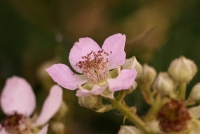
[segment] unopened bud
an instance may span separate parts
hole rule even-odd
[[[155,78],[157,73],[156,74],[156,70],[152,67],[151,67],[146,64],[143,65],[143,69],[142,73],[139,78],[139,81],[143,84],[151,85],[153,82]]]
[[[133,126],[121,126],[119,131],[118,134],[141,134],[140,130]]]
[[[130,69],[135,68],[136,72],[137,71],[139,77],[141,75],[142,71],[142,66],[141,65],[137,60],[135,56],[134,56],[132,57],[128,59],[127,58],[125,62],[122,66],[122,69]]]
[[[189,96],[189,99],[195,101],[199,102],[200,100],[200,82],[196,84],[195,85],[192,89]]]
[[[157,120],[153,120],[149,122],[146,122],[147,126],[149,127],[151,131],[157,134],[160,134],[161,132],[160,126],[159,125],[159,121]]]
[[[80,106],[88,108],[94,110],[96,110],[103,106],[102,101],[102,100],[101,96],[91,95],[93,96],[83,97],[78,97],[78,102]]]
[[[178,82],[187,82],[191,81],[192,77],[193,78],[197,71],[197,67],[195,63],[191,60],[184,57],[185,56],[180,56],[182,57],[173,60],[170,65],[168,69],[168,72],[171,77]]]
[[[171,79],[167,73],[160,72],[156,78],[153,85],[153,88],[159,92],[163,95],[171,95],[175,94],[174,91],[174,83],[172,79]]]
[[[67,105],[64,100],[63,100],[60,107],[58,111],[54,117],[55,119],[60,120],[65,117],[65,116],[68,111],[69,110]]]
[[[55,122],[51,124],[51,129],[55,132],[53,133],[60,134],[64,134],[64,131],[65,127],[63,123],[59,122]]]

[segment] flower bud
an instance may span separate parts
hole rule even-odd
[[[200,99],[200,82],[196,84],[192,89],[189,96],[189,99],[194,101],[198,101],[199,103]]]
[[[122,66],[122,69],[130,69],[135,68],[135,69],[138,73],[138,75],[139,77],[142,72],[142,66],[141,65],[137,60],[135,56],[134,56],[132,57],[128,59],[127,58],[125,62]]]
[[[98,109],[103,106],[102,101],[102,100],[101,96],[91,95],[92,96],[84,97],[78,97],[78,102],[80,106],[88,108],[94,110]]]
[[[59,122],[53,122],[51,125],[51,129],[55,132],[53,133],[60,134],[64,134],[65,126],[63,123]]]
[[[187,82],[191,81],[192,77],[193,78],[197,71],[197,67],[195,63],[191,60],[184,57],[185,56],[180,56],[182,57],[173,60],[170,65],[168,69],[168,72],[171,77],[178,82],[182,83],[183,82]]]
[[[157,73],[156,74],[156,70],[152,67],[151,67],[146,64],[143,65],[143,70],[141,76],[140,74],[139,81],[142,83],[140,84],[144,84],[151,85],[152,84],[155,78]]]
[[[54,118],[58,120],[63,120],[61,119],[65,118],[65,116],[69,109],[67,104],[66,104],[64,100],[63,100],[59,109],[54,117]]]
[[[159,125],[159,121],[157,120],[153,120],[149,122],[146,122],[147,126],[149,127],[151,131],[157,134],[160,134],[161,132],[160,126]]]
[[[160,72],[156,78],[153,84],[153,88],[159,92],[163,95],[171,95],[175,94],[173,88],[174,90],[174,83],[172,79],[171,79],[167,73]]]
[[[118,134],[140,134],[142,133],[138,130],[140,129],[135,128],[137,127],[131,126],[121,126],[119,131]]]

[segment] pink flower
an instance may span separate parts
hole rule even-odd
[[[74,90],[80,88],[75,95],[82,97],[93,95],[101,95],[104,90],[108,88],[112,92],[121,90],[125,90],[131,87],[137,75],[136,69],[129,69],[131,70],[126,69],[119,71],[117,77],[112,77],[110,71],[124,64],[126,56],[124,49],[125,45],[125,41],[126,39],[125,35],[120,34],[116,34],[109,37],[103,43],[102,50],[99,46],[95,41],[88,37],[79,39],[79,42],[76,42],[72,48],[69,55],[69,59],[70,63],[74,70],[84,75],[79,75],[75,74],[71,71],[69,67],[63,64],[55,64],[48,68],[46,70],[53,80],[63,87],[70,90]],[[85,84],[91,85],[91,89],[83,87],[82,85]]]
[[[46,124],[55,113],[56,113],[60,106],[62,101],[62,90],[58,85],[54,85],[50,90],[50,92],[43,105],[42,109],[38,117],[34,122],[30,117],[30,116],[33,112],[36,106],[36,99],[33,91],[30,85],[25,79],[15,76],[12,77],[7,79],[6,83],[2,91],[1,98],[0,97],[1,102],[1,106],[2,110],[7,116],[2,122],[1,125],[1,129],[0,134],[9,134],[27,133],[31,134],[36,132],[32,131],[39,126],[41,126],[45,125],[38,133],[37,131],[37,134],[47,134],[48,127],[49,126],[44,124]]]

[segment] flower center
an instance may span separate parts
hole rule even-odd
[[[13,134],[32,134],[31,126],[31,122],[30,118],[22,114],[20,114],[16,112],[15,113],[6,117],[2,122],[1,127],[0,129],[4,128],[8,133]]]
[[[108,59],[109,53],[106,52],[102,49],[96,52],[91,51],[90,53],[85,56],[82,57],[83,61],[79,61],[76,65],[77,66],[82,70],[83,74],[87,77],[88,81],[96,84],[100,82],[105,81],[108,76],[108,70],[109,72],[107,65],[109,60]],[[112,54],[112,51],[110,51],[110,54]]]

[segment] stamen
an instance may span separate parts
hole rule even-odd
[[[92,82],[93,83],[98,83],[106,79],[108,74],[108,70],[107,65],[109,61],[107,57],[109,56],[109,53],[106,52],[102,49],[96,52],[92,51],[85,56],[82,56],[83,61],[79,61],[76,65],[77,66],[82,70],[83,74],[87,77],[88,81]],[[112,52],[113,51],[110,51],[110,55]]]
[[[22,114],[20,114],[16,112],[14,112],[14,114],[8,116],[3,120],[1,124],[1,128],[0,129],[3,129],[4,128],[8,133],[13,134],[30,134],[32,130],[31,129],[31,121],[29,117],[25,116]]]

